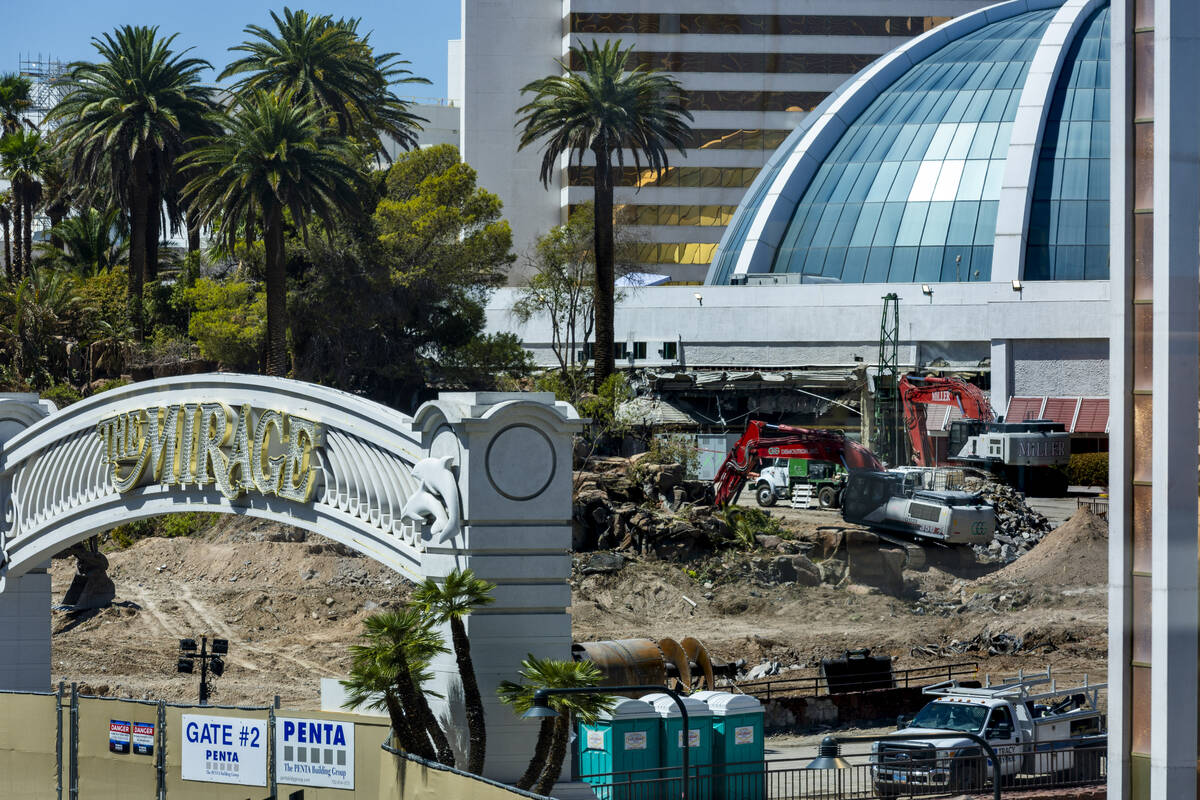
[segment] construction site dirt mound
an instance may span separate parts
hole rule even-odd
[[[1052,531],[1036,546],[1020,558],[984,579],[991,583],[1006,581],[1062,586],[1106,586],[1108,574],[1108,522],[1086,509],[1079,509],[1067,522]]]

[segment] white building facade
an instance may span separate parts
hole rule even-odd
[[[614,39],[635,48],[636,62],[672,73],[690,94],[695,133],[685,155],[672,156],[672,168],[660,177],[629,170],[620,177],[616,201],[638,247],[636,258],[642,271],[665,274],[678,283],[702,283],[727,224],[762,166],[793,129],[834,90],[881,55],[952,18],[988,5],[986,0],[743,0],[732,14],[729,4],[720,0],[491,0],[462,2],[462,38],[449,43],[449,94],[462,108],[461,145],[464,159],[478,170],[481,185],[501,196],[518,253],[526,252],[537,236],[565,221],[571,207],[591,199],[589,168],[570,168],[566,162],[548,190],[538,180],[541,153],[533,148],[518,152],[517,108],[524,102],[520,89],[531,81],[556,72],[571,47]],[[514,283],[523,275],[521,259],[514,269]]]

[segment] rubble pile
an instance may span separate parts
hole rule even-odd
[[[995,482],[969,479],[965,487],[969,491],[977,492],[995,508],[997,525],[996,534],[992,542],[987,545],[975,545],[974,550],[978,556],[1008,564],[1022,556],[1041,541],[1051,531],[1052,525],[1043,515],[1032,509],[1026,504],[1024,495],[1007,485]]]
[[[712,549],[729,535],[728,526],[710,503],[711,482],[686,479],[683,465],[652,463],[643,453],[632,458],[590,458],[575,474],[573,509],[573,549],[577,552],[600,550],[622,550],[669,559],[682,560]]]

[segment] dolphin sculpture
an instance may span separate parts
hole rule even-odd
[[[461,521],[460,502],[457,480],[451,469],[453,465],[453,455],[436,458],[425,458],[415,464],[411,474],[420,481],[420,488],[406,501],[400,517],[423,523],[432,519],[431,532],[434,541],[441,543],[452,540],[459,532]]]

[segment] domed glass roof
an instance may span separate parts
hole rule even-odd
[[[990,281],[997,214],[1014,120],[1031,62],[1058,7],[1024,12],[986,25],[947,44],[910,67],[866,105],[823,158],[794,205],[770,262],[770,273],[802,275],[823,282]],[[1089,15],[1073,37],[1050,101],[1030,212],[1026,279],[1107,278],[1108,82],[1107,6]],[[768,191],[779,172],[795,162],[794,152],[804,137],[794,133],[777,152],[742,204],[723,241],[708,282],[729,283],[743,246],[764,246],[758,241],[746,245],[751,224],[764,203],[788,202]]]

